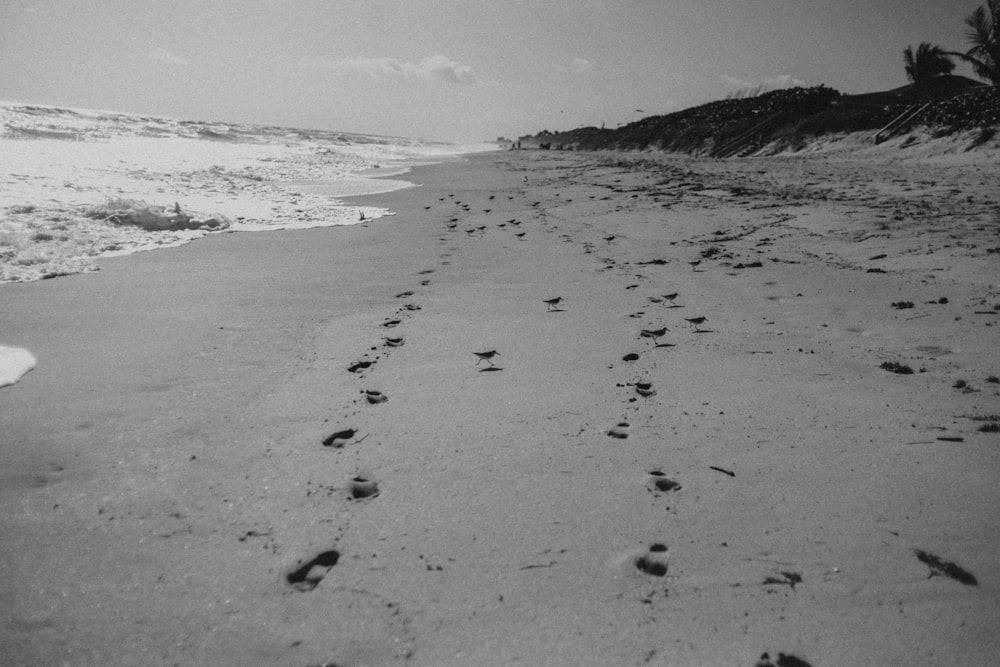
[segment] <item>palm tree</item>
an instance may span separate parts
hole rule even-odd
[[[921,84],[937,76],[950,73],[955,66],[943,49],[939,46],[924,42],[918,46],[915,53],[910,45],[904,51],[905,70],[908,78],[915,84]]]
[[[966,53],[945,52],[946,55],[955,55],[970,63],[977,76],[995,85],[1000,85],[1000,0],[988,0],[986,4],[977,8],[964,21],[967,27],[966,38],[971,47]]]

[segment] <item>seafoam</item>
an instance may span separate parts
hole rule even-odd
[[[460,154],[492,149],[495,145],[459,146],[427,143],[399,138],[255,125],[193,121],[92,110],[0,102],[0,282],[25,281],[95,270],[98,258],[182,244],[213,232],[205,228],[153,231],[86,215],[89,211],[117,200],[134,200],[150,206],[181,211],[195,219],[225,219],[227,231],[259,231],[353,224],[392,214],[384,208],[348,206],[336,197],[384,192],[414,185],[402,179],[410,166]]]

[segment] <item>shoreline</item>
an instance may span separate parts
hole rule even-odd
[[[393,164],[389,173],[398,173],[409,164],[438,158],[445,148],[407,140],[395,145],[385,138],[350,137],[330,132],[288,134],[275,127],[230,125],[222,132],[180,121],[76,112],[54,108],[40,115],[0,104],[0,119],[9,131],[0,133],[0,207],[0,283],[23,282],[94,270],[97,257],[121,255],[187,243],[213,232],[294,229],[355,223],[362,213],[368,218],[384,215],[386,209],[349,207],[332,194],[378,192],[404,186],[405,182],[365,177],[368,165]],[[478,148],[473,146],[451,146],[457,152]]]
[[[995,167],[932,166],[844,159],[719,162],[688,158],[500,151],[412,169],[418,187],[349,199],[395,211],[392,218],[342,227],[210,236],[180,247],[101,261],[101,272],[0,286],[0,306],[8,317],[4,342],[30,346],[40,364],[17,384],[0,390],[2,544],[0,642],[6,663],[287,665],[756,664],[763,653],[793,655],[809,664],[921,664],[947,656],[958,664],[987,664],[997,651],[996,439],[968,417],[1000,414],[995,350],[1000,348],[992,211],[1000,200]],[[913,366],[910,377],[881,370],[885,361]],[[488,363],[474,353],[498,350]]]

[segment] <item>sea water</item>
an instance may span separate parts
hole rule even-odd
[[[384,192],[414,185],[401,178],[410,167],[463,153],[492,149],[494,145],[460,146],[427,143],[403,138],[268,126],[185,120],[111,112],[0,102],[0,282],[27,281],[97,269],[96,258],[171,246],[191,241],[209,233],[289,229],[352,224],[393,214],[384,208],[349,206],[336,197]],[[122,206],[145,214],[125,216],[116,213]]]
[[[427,143],[408,139],[257,125],[201,122],[122,113],[0,102],[0,283],[26,281],[97,270],[97,258],[179,245],[212,233],[277,230],[353,224],[393,214],[384,208],[348,206],[336,197],[380,193],[414,185],[400,178],[414,165],[432,163],[449,156],[495,149],[496,145],[459,146]],[[38,362],[28,349],[3,344],[24,342],[5,340],[0,317],[0,387],[14,384]]]

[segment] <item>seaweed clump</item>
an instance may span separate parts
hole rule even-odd
[[[914,372],[912,368],[906,365],[895,362],[883,362],[879,367],[889,372],[906,375],[911,374]]]

